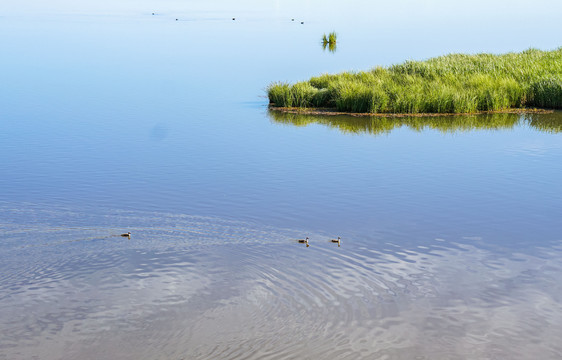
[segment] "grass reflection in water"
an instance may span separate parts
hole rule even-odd
[[[538,130],[551,133],[562,133],[562,113],[558,112],[547,114],[515,114],[505,113],[478,115],[438,117],[434,116],[422,117],[358,117],[343,115],[317,115],[288,113],[271,110],[267,113],[271,120],[276,123],[298,126],[306,126],[312,124],[319,124],[334,128],[344,133],[357,134],[365,133],[374,135],[389,134],[392,130],[404,127],[417,131],[428,129],[438,130],[444,133],[450,133],[480,130],[487,130],[510,129],[525,123]]]

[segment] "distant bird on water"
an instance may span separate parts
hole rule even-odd
[[[126,232],[128,233],[124,233],[119,236],[126,237],[130,238],[131,234],[130,232]]]
[[[331,239],[332,244],[333,243],[337,243],[339,248],[341,244],[341,237],[337,236],[339,237],[336,239]]]
[[[308,243],[309,238],[307,237],[304,239],[300,239],[296,240],[300,243],[302,243],[306,244],[307,247],[309,247],[309,241]]]

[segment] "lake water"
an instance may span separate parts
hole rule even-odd
[[[226,2],[132,1],[77,3],[28,1],[9,5],[0,14],[1,73],[0,102],[0,359],[558,359],[562,354],[562,167],[562,113],[407,119],[296,116],[268,111],[264,88],[273,81],[298,81],[326,72],[359,70],[454,52],[499,52],[557,48],[561,29],[559,3],[545,0],[534,3],[497,1],[466,4],[402,1],[382,6],[363,1],[337,3],[312,1]],[[336,30],[339,43],[334,53],[321,49],[321,35]],[[295,240],[309,236],[309,248]],[[341,235],[341,246],[328,240]],[[130,230],[132,238],[118,236]]]

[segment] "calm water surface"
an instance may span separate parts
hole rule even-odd
[[[530,10],[525,4],[492,2],[484,14],[468,6],[436,1],[420,5],[409,0],[379,7],[360,1],[327,9],[316,2],[215,2],[127,2],[73,5],[58,1],[49,6],[29,0],[26,5],[10,5],[0,16],[1,67],[0,108],[0,359],[493,359],[558,359],[562,354],[562,221],[562,114],[399,119],[293,116],[268,111],[264,88],[272,81],[297,81],[322,73],[367,68],[453,52],[518,51],[531,47],[555,49],[562,26],[555,16],[561,5],[543,0]],[[339,45],[334,53],[322,50],[321,35],[336,29]],[[295,240],[310,236],[310,248]],[[341,247],[328,240],[341,235]],[[118,236],[130,230],[131,239]],[[408,21],[396,23],[397,14]]]

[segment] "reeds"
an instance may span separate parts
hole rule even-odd
[[[326,74],[292,85],[284,83],[276,83],[268,86],[268,94],[271,105],[279,107],[317,107],[334,108],[339,111],[377,113],[471,113],[483,111],[493,111],[525,107],[562,108],[562,48],[551,51],[543,51],[532,49],[519,53],[511,53],[499,55],[485,54],[468,55],[460,54],[452,54],[423,61],[407,61],[401,64],[388,67],[378,67],[370,71],[360,72],[348,72],[332,75]],[[324,36],[323,40],[329,41],[329,37]]]

